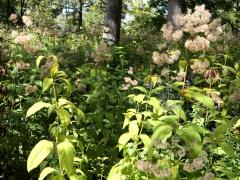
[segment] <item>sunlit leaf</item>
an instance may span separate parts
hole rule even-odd
[[[43,81],[43,87],[42,92],[45,92],[46,91],[51,87],[53,83],[53,79],[51,78],[45,78]]]
[[[37,167],[52,151],[53,149],[53,142],[46,140],[41,140],[41,141],[37,143],[30,153],[30,154],[27,160],[27,168],[28,172]]]
[[[44,168],[40,174],[39,178],[38,179],[38,180],[42,180],[50,174],[54,172],[57,172],[57,170],[53,168],[49,167],[45,167],[47,168]]]
[[[65,140],[57,145],[57,150],[59,161],[60,167],[65,170],[68,174],[72,174],[71,173],[73,170],[73,166],[75,151],[74,147],[71,142],[67,139],[65,139]]]
[[[36,103],[29,108],[27,112],[26,118],[34,114],[40,110],[44,108],[48,108],[52,105],[50,103],[38,102]]]

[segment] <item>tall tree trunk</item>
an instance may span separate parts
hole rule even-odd
[[[177,16],[182,14],[185,10],[185,0],[169,0],[168,3],[168,21],[171,22],[174,28],[174,29],[178,29],[179,27],[179,22],[177,20]]]
[[[104,26],[103,39],[109,44],[116,44],[119,42],[120,38],[121,21],[122,7],[122,0],[108,0],[107,2],[106,15],[105,13]]]
[[[78,16],[78,27],[79,31],[82,26],[83,24],[83,4],[84,6],[83,0],[79,0]]]

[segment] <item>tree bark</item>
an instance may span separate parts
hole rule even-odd
[[[81,0],[79,0],[78,16],[78,28],[80,31],[81,26],[82,28],[83,22],[83,1]]]
[[[179,24],[178,19],[177,21],[177,16],[182,14],[185,10],[186,9],[185,6],[185,0],[169,0],[168,3],[168,21],[171,22],[174,28],[174,29],[178,29],[180,25]]]
[[[106,43],[110,45],[119,43],[120,37],[121,21],[122,9],[122,0],[108,0],[107,3],[106,12],[104,22],[104,27],[103,38]]]

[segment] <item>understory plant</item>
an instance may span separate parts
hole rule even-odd
[[[129,100],[132,104],[132,108],[126,110],[123,128],[126,132],[119,137],[118,144],[119,150],[123,152],[122,158],[111,170],[108,177],[109,180],[118,179],[207,179],[222,178],[233,179],[239,177],[238,167],[234,165],[228,168],[227,163],[236,164],[238,149],[235,143],[239,141],[239,137],[235,130],[239,128],[238,115],[234,113],[236,99],[239,86],[226,86],[232,82],[238,84],[239,80],[239,62],[229,56],[230,49],[222,47],[229,42],[229,39],[234,40],[227,31],[227,27],[221,25],[221,19],[211,19],[211,13],[202,6],[196,6],[194,11],[189,10],[187,14],[182,15],[178,17],[179,23],[178,29],[174,28],[171,23],[166,24],[162,27],[163,37],[165,40],[159,47],[158,51],[154,51],[152,57],[153,64],[152,69],[153,74],[146,77],[142,86],[137,86],[132,89],[133,93],[128,96]],[[231,157],[229,162],[225,157]]]
[[[42,87],[42,94],[49,93],[51,98],[46,101],[41,101],[37,102],[30,107],[27,112],[26,118],[30,118],[33,116],[38,116],[40,109],[43,113],[47,113],[48,118],[52,117],[53,120],[49,128],[52,136],[51,139],[46,139],[39,141],[31,151],[27,161],[27,170],[30,171],[39,166],[41,171],[39,179],[43,179],[48,176],[48,179],[64,179],[67,177],[70,179],[85,179],[85,175],[81,170],[81,162],[84,157],[84,148],[82,143],[79,139],[76,130],[81,124],[84,119],[84,113],[75,105],[67,99],[71,94],[71,86],[66,74],[62,71],[59,70],[58,60],[56,56],[48,56],[50,57],[39,56],[36,61],[37,68],[43,59],[47,59],[45,64],[43,65],[45,74],[40,74],[43,76]],[[47,108],[47,111],[43,110]]]

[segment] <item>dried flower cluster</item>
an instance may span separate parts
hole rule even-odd
[[[194,172],[200,170],[204,167],[204,159],[201,157],[193,159],[192,163],[185,163],[183,169],[188,172]]]
[[[184,157],[186,154],[186,150],[183,148],[181,148],[177,150],[175,154],[176,154],[176,156],[180,157]]]
[[[2,66],[0,66],[0,76],[6,75],[5,74],[6,72],[4,67]]]
[[[13,23],[17,23],[18,19],[18,18],[17,14],[11,14],[9,18],[9,22],[10,21]]]
[[[240,90],[236,90],[236,91],[232,93],[229,97],[229,101],[233,103],[235,102],[239,102],[240,100]]]
[[[49,58],[49,60],[48,58],[44,65],[41,66],[41,73],[39,78],[42,79],[44,79],[44,77],[50,74],[50,70],[54,67],[54,61],[53,60]]]
[[[193,73],[198,74],[204,74],[207,70],[210,64],[209,63],[207,60],[202,61],[197,59],[196,59],[192,65],[190,66],[193,71]]]
[[[217,107],[221,107],[221,106],[223,102],[221,98],[220,97],[220,93],[211,89],[211,90],[206,93],[213,99],[213,101],[219,106]]]
[[[196,180],[212,180],[216,177],[215,176],[213,173],[209,172],[210,173],[207,173],[203,176],[200,177]]]
[[[29,63],[25,63],[22,61],[20,61],[16,63],[16,67],[21,71],[22,71],[26,70],[30,68],[30,64]]]
[[[145,50],[142,46],[138,46],[138,48],[136,50],[136,54],[140,56],[141,56],[145,55],[146,51]]]
[[[214,83],[220,80],[221,80],[220,74],[219,73],[217,69],[215,68],[209,68],[208,71],[207,69],[204,75],[204,76],[206,80],[207,81],[211,81],[211,83]]]
[[[38,87],[36,85],[32,85],[28,84],[27,86],[26,84],[25,90],[26,94],[32,94],[38,90]]]
[[[94,62],[99,63],[105,61],[111,61],[112,59],[112,57],[110,53],[109,54],[109,49],[107,45],[103,42],[100,42],[100,43],[96,51],[97,52],[93,52],[91,55],[91,59],[92,58]]]
[[[167,177],[171,175],[171,169],[160,169],[157,165],[152,163],[152,162],[140,160],[138,160],[136,164],[137,168],[141,171],[145,172],[146,173],[154,174],[157,177]]]
[[[87,86],[80,81],[82,80],[78,78],[75,82],[75,84],[77,87],[77,89],[78,91],[84,93],[82,92],[86,92],[87,88]]]
[[[169,145],[169,143],[163,141],[162,143],[162,141],[154,140],[153,143],[154,147],[158,148],[159,149],[167,149]]]

